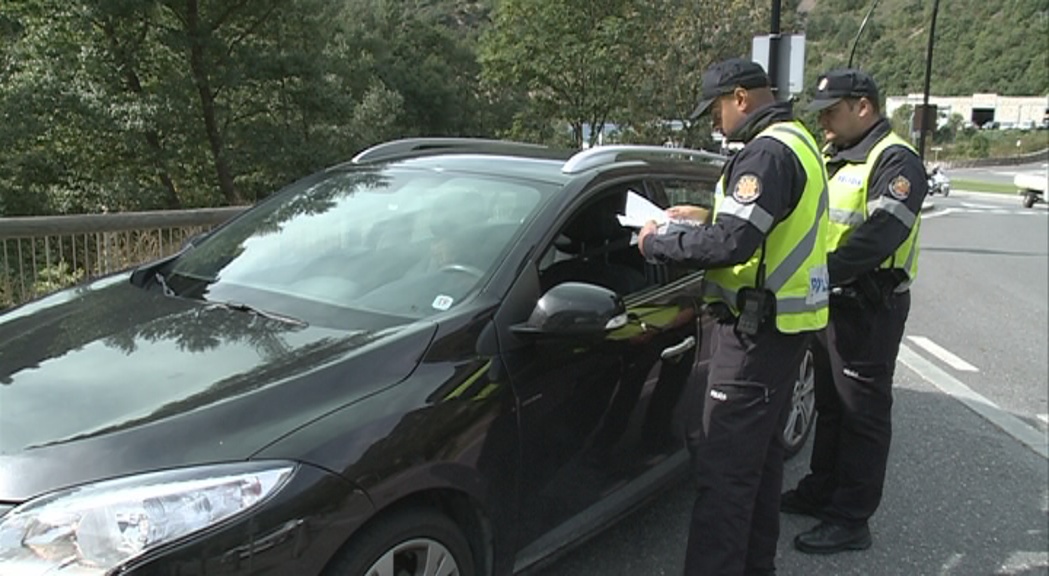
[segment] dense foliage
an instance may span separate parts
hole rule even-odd
[[[751,36],[768,30],[769,2],[762,0],[4,0],[0,12],[0,215],[70,213],[251,203],[310,171],[347,159],[362,148],[388,138],[411,135],[460,135],[515,138],[577,147],[595,141],[598,127],[614,127],[620,139],[652,143],[675,142],[697,146],[709,143],[709,126],[685,119],[695,102],[702,68],[720,57],[749,54]],[[1045,0],[990,1],[956,0],[941,7],[933,89],[937,93],[1045,94],[1048,90]],[[920,92],[931,0],[883,0],[860,44],[857,63],[874,71],[887,93]],[[865,7],[849,0],[784,1],[784,31],[805,30],[809,39],[807,72],[811,79],[820,69],[844,64]]]

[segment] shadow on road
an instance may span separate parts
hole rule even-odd
[[[875,545],[868,551],[827,556],[807,556],[792,549],[792,537],[817,523],[806,517],[781,515],[781,532],[777,562],[778,575],[892,576],[903,575],[1049,575],[1049,467],[1045,460],[957,402],[930,387],[902,366],[898,373],[894,415],[894,439],[882,507],[871,522]],[[689,482],[674,487],[628,518],[540,572],[543,576],[680,575],[693,493]],[[784,481],[788,487],[795,485],[807,470],[809,447],[786,465]]]

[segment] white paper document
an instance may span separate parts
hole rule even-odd
[[[625,214],[616,215],[620,224],[625,227],[638,228],[642,228],[648,220],[653,220],[660,225],[667,223],[669,219],[665,211],[650,201],[632,190],[628,190],[625,210]]]

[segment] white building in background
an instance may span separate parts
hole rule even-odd
[[[1033,128],[1041,126],[1049,119],[1049,95],[1041,96],[1004,96],[993,94],[974,94],[970,96],[929,96],[929,104],[936,105],[941,127],[954,114],[960,114],[966,122],[980,127],[992,122],[998,127],[1021,128]],[[905,96],[890,96],[886,98],[885,115],[891,118],[896,109],[904,105],[916,106],[923,104],[923,95],[919,93]]]

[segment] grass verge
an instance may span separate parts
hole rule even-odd
[[[952,190],[956,190],[1008,194],[1017,194],[1017,188],[1011,183],[1005,183],[989,182],[977,180],[969,180],[952,178],[950,184]]]

